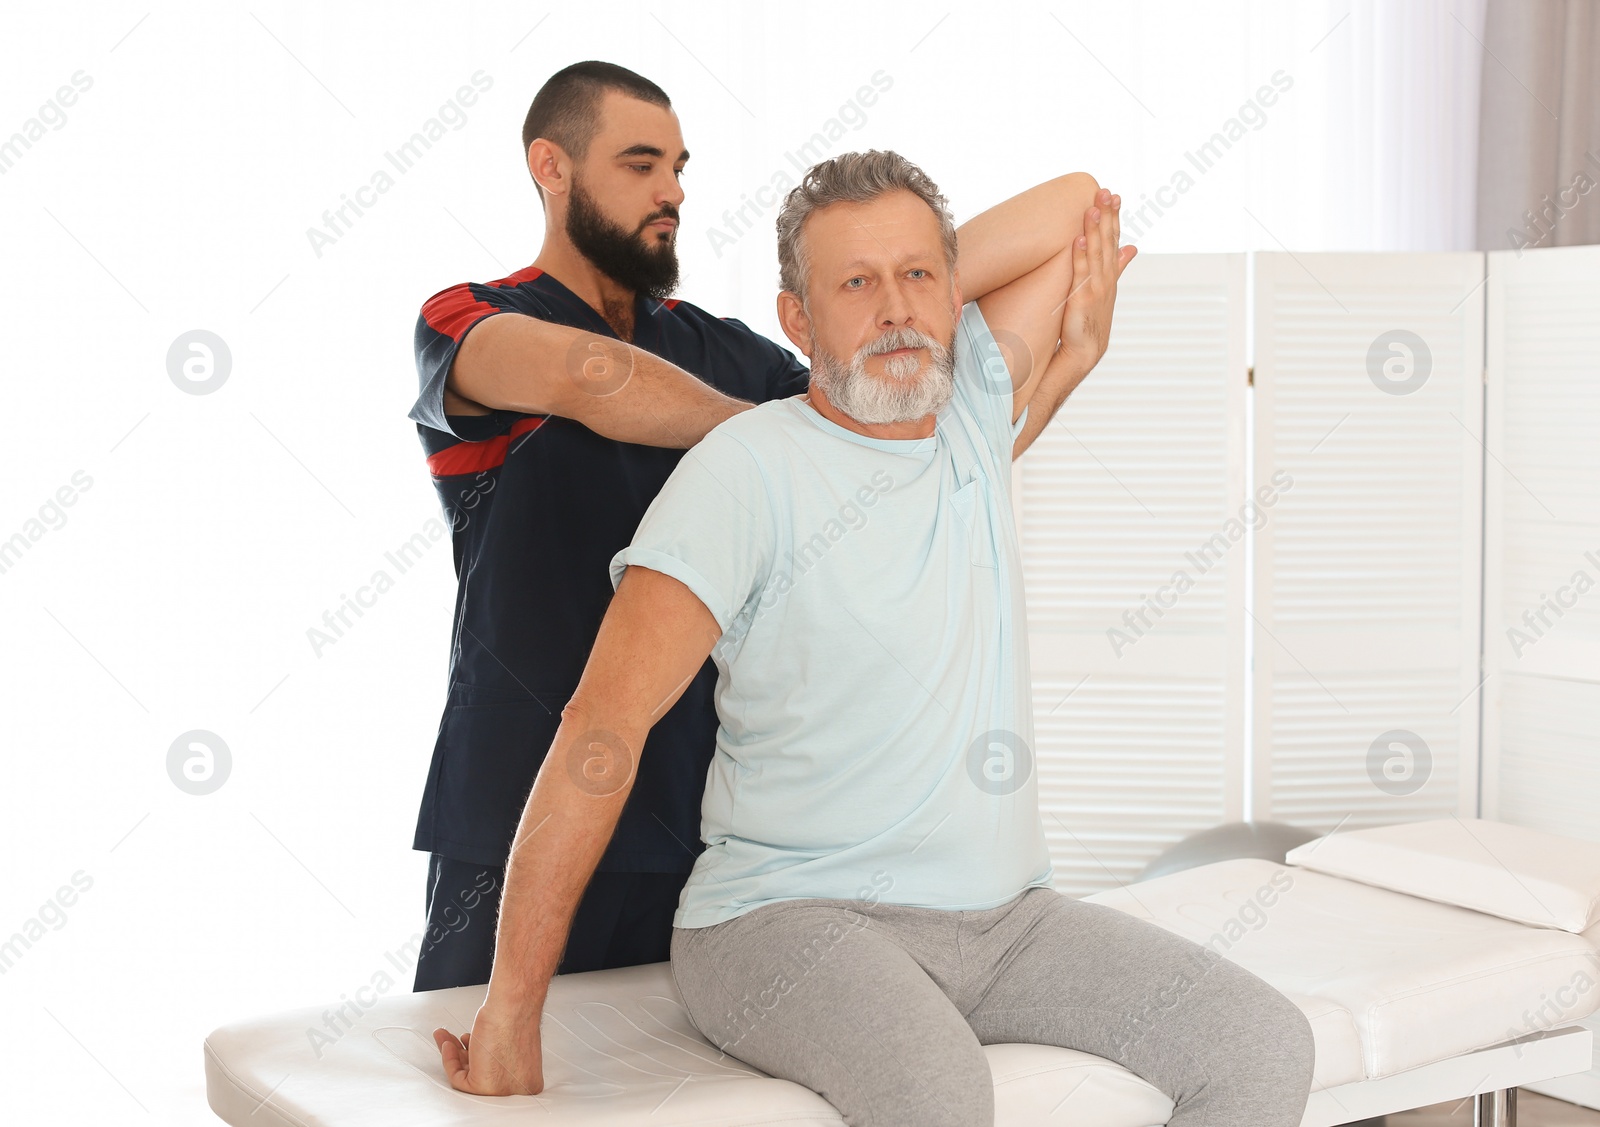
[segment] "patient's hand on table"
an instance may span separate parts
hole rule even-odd
[[[542,1054],[539,1026],[540,1012],[535,1012],[527,1019],[491,1010],[487,1003],[477,1011],[472,1031],[459,1039],[443,1027],[434,1030],[434,1038],[440,1049],[445,1073],[454,1089],[480,1095],[533,1095],[543,1091]]]

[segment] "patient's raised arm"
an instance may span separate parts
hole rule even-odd
[[[539,1028],[543,1005],[579,901],[609,841],[635,779],[639,750],[654,723],[674,704],[705,661],[722,632],[711,612],[682,582],[657,571],[633,565],[622,576],[572,700],[563,709],[561,723],[528,798],[507,863],[493,965],[487,994],[470,1034],[460,1040],[443,1028],[434,1031],[448,1078],[455,1089],[486,1095],[537,1094],[544,1088]]]
[[[1082,228],[1081,217],[1100,189],[1092,174],[1079,171],[1055,177],[994,205],[958,226],[958,268],[964,302],[987,295],[1030,273],[1070,247]],[[1050,320],[1059,321],[1059,313]]]

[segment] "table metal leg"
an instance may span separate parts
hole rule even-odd
[[[1476,1095],[1474,1102],[1474,1127],[1516,1127],[1517,1117],[1517,1088],[1513,1087],[1506,1089]]]

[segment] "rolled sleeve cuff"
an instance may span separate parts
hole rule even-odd
[[[682,560],[656,549],[632,546],[617,552],[610,564],[610,578],[615,591],[628,565],[636,565],[660,572],[678,580],[688,587],[714,617],[720,630],[726,632],[732,622],[733,614],[724,598],[700,572]]]

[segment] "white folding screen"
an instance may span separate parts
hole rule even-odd
[[[1053,423],[1017,465],[1017,505],[1027,587],[1041,809],[1061,892],[1077,896],[1132,880],[1164,846],[1217,823],[1242,818],[1244,731],[1243,665],[1245,548],[1225,537],[1244,500],[1245,264],[1244,255],[1141,255],[1121,280],[1111,345],[1100,365],[1071,396]]]
[[[1041,803],[1061,891],[1078,895],[1133,879],[1165,845],[1223,821],[1269,818],[1319,830],[1474,813],[1600,841],[1600,247],[1489,254],[1255,254],[1248,297],[1245,255],[1141,255],[1121,284],[1111,350],[1016,469],[1018,515],[1028,590]],[[1253,464],[1246,466],[1246,316],[1254,315]]]
[[[1257,254],[1255,258],[1255,482],[1278,490],[1257,537],[1253,599],[1254,763],[1258,815],[1322,831],[1475,811],[1481,534],[1483,311],[1481,254]]]
[[[1484,720],[1484,816],[1600,841],[1600,246],[1490,253],[1488,287],[1488,427]]]

